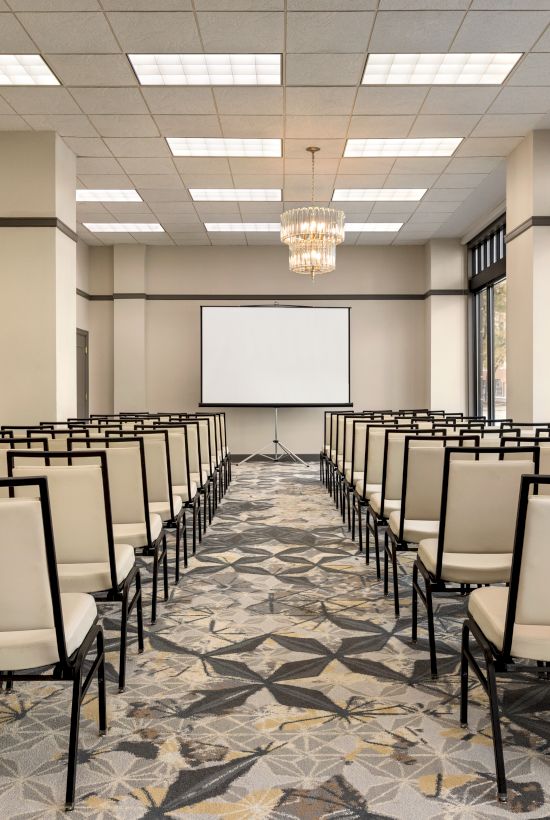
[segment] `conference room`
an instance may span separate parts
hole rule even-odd
[[[339,818],[546,818],[550,816],[550,368],[550,0],[0,0],[0,817],[189,818],[196,820],[335,820]]]

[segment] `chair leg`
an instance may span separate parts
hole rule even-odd
[[[153,566],[153,579],[152,602],[152,607],[151,622],[153,625],[156,621],[157,613],[158,582],[158,574],[159,552],[159,545],[157,540],[154,547]]]
[[[80,664],[73,679],[69,746],[67,770],[67,777],[65,807],[66,811],[70,811],[74,810],[76,773],[77,759],[80,716],[82,679],[82,669]]]
[[[434,618],[432,588],[429,579],[425,578],[426,612],[427,610],[428,629],[429,645],[430,659],[431,675],[434,680],[438,677],[437,660],[436,651]]]
[[[378,522],[376,518],[374,520],[374,531],[375,529],[374,538],[375,555],[376,567],[377,579],[380,580],[381,576],[380,560],[379,537],[379,531]]]
[[[180,573],[180,563],[181,529],[181,522],[177,517],[176,522],[176,534],[175,557],[175,584],[179,583]]]
[[[498,800],[501,802],[507,802],[507,787],[500,721],[496,680],[495,667],[492,660],[487,659],[487,689],[489,700],[492,730],[497,782],[497,788]]]
[[[462,630],[461,664],[460,671],[460,723],[463,728],[467,728],[468,716],[468,684],[469,666],[468,662],[469,642],[469,630],[468,623],[464,622]]]
[[[389,575],[388,558],[388,535],[386,530],[384,541],[384,571],[383,588],[383,592],[384,596],[388,596],[388,579]]]
[[[197,538],[197,510],[196,497],[193,503],[192,514],[192,526],[193,530],[192,537],[192,554],[194,555],[196,554]],[[200,516],[200,509],[199,514]]]
[[[140,570],[138,569],[136,573],[136,593],[135,597],[137,622],[138,638],[138,653],[141,654],[144,650],[144,640],[143,619],[142,596],[142,583]]]
[[[182,532],[183,544],[184,568],[187,568],[188,564],[188,552],[187,529],[187,524],[185,510],[182,513],[181,521],[180,523]],[[179,581],[179,575],[178,578]]]
[[[362,520],[361,505],[359,501],[357,501],[357,512],[358,520],[357,518],[358,528],[359,553],[363,553],[363,537]]]
[[[163,537],[163,565],[164,587],[164,601],[168,600],[169,593],[168,586],[168,560],[167,551],[166,534]]]
[[[120,641],[119,664],[119,693],[123,692],[125,688],[126,656],[127,652],[127,626],[129,610],[129,597],[130,585],[128,578],[124,584],[121,611],[121,626]]]
[[[392,540],[391,545],[392,568],[393,578],[394,606],[395,616],[399,617],[400,613],[399,596],[398,576],[397,559],[397,552],[395,543]]]
[[[352,524],[351,523],[351,513],[350,492],[349,487],[346,488],[346,493],[347,499],[346,497],[347,505],[347,516],[348,528],[348,532],[351,531]]]
[[[352,500],[351,521],[351,537],[354,542],[355,540],[355,521],[356,517],[355,500],[353,496]]]
[[[418,607],[418,595],[417,591],[418,577],[418,567],[415,560],[413,567],[412,596],[412,627],[411,625],[412,632],[411,639],[413,644],[416,644],[417,640]]]
[[[105,643],[103,630],[99,629],[97,637],[97,652],[99,659],[97,670],[98,678],[98,722],[100,735],[105,735],[107,731],[106,687],[105,676]]]

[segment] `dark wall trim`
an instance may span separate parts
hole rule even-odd
[[[550,226],[550,216],[533,216],[528,219],[506,234],[505,239],[506,243],[508,243],[522,234],[526,231],[533,227]]]
[[[76,243],[78,241],[78,237],[76,233],[58,218],[54,217],[34,218],[21,218],[17,217],[11,218],[4,217],[0,219],[0,228],[56,228]]]
[[[161,294],[127,293],[107,294],[103,295],[89,294],[77,288],[77,294],[91,301],[112,301],[122,299],[143,299],[149,301],[236,301],[240,302],[254,300],[254,301],[269,302],[284,300],[333,301],[422,301],[432,296],[446,296],[467,295],[468,291],[463,289],[431,290],[424,293],[376,294],[282,294]]]

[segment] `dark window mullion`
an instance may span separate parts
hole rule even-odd
[[[487,410],[489,418],[495,418],[494,393],[494,291],[492,285],[487,288]]]

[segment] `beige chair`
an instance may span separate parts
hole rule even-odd
[[[97,675],[99,695],[99,723],[100,735],[107,731],[104,639],[102,629],[97,620],[97,609],[93,596],[82,593],[60,593],[56,564],[56,557],[46,478],[0,479],[0,487],[18,491],[38,488],[39,498],[9,498],[0,500],[0,551],[2,555],[2,571],[0,575],[0,670],[0,682],[5,680],[9,691],[15,681],[41,680],[72,681],[72,701],[65,806],[69,810],[74,807],[80,712],[81,704],[92,680]],[[83,663],[92,651],[94,656],[83,682]]]
[[[483,587],[472,591],[468,604],[468,616],[463,625],[461,663],[461,693],[460,722],[463,727],[467,727],[468,713],[468,673],[471,666],[489,698],[492,733],[497,780],[497,798],[504,803],[507,799],[507,785],[500,723],[496,676],[512,675],[516,686],[529,681],[529,675],[538,677],[538,682],[548,684],[548,668],[550,664],[550,600],[548,594],[548,579],[550,571],[550,476],[528,475],[521,478],[509,587]],[[485,673],[470,648],[470,632],[483,655],[485,664]],[[544,495],[533,494],[542,489],[546,491]]]
[[[193,516],[192,528],[193,532],[193,555],[196,551],[196,541],[198,516],[200,512],[200,502],[197,483],[191,479],[188,439],[188,428],[184,425],[179,429],[168,428],[168,438],[170,453],[171,474],[172,482],[172,492],[180,498],[183,507],[191,509]],[[184,565],[187,566],[187,553],[186,542],[184,542]]]
[[[417,604],[419,596],[427,612],[431,672],[433,677],[437,677],[437,667],[433,607],[433,595],[440,593],[453,593],[464,594],[472,585],[505,583],[509,581],[521,475],[538,471],[539,452],[537,447],[522,447],[513,452],[514,458],[506,458],[506,449],[494,447],[494,460],[487,460],[487,447],[459,448],[449,447],[444,456],[439,536],[421,540],[413,570],[412,616],[412,643],[417,641]],[[424,581],[423,588],[419,582],[419,573]]]
[[[135,608],[137,621],[138,652],[144,652],[143,632],[141,578],[136,564],[133,546],[122,543],[114,544],[106,451],[77,450],[69,455],[70,466],[64,466],[68,454],[61,452],[49,453],[50,466],[42,466],[39,452],[9,453],[7,466],[14,477],[42,476],[47,478],[57,557],[60,588],[63,593],[83,592],[91,594],[101,601],[121,603],[120,657],[119,668],[119,692],[125,691],[127,627],[129,617]],[[90,464],[91,453],[97,457],[99,464]]]

